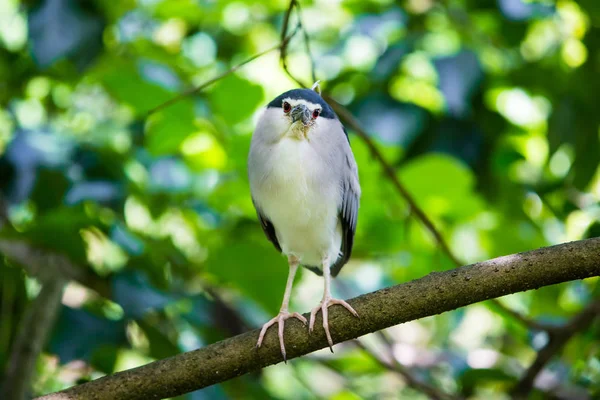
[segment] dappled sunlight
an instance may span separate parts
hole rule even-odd
[[[102,232],[95,228],[81,230],[81,235],[87,247],[87,259],[90,264],[93,265],[98,272],[104,275],[110,272],[113,272],[125,266],[128,259],[127,255],[121,248],[106,237]]]
[[[16,1],[7,0],[0,2],[0,41],[9,51],[17,51],[22,49],[27,43],[27,17],[25,12],[19,10],[19,3]]]
[[[484,307],[478,306],[473,306],[467,310],[465,315],[461,322],[451,335],[451,339],[453,343],[463,350],[470,351],[482,347],[492,335],[498,336],[502,332],[501,327],[500,318]]]
[[[88,290],[83,286],[77,283],[71,282],[65,288],[62,298],[62,304],[63,304],[72,308],[79,308],[87,302],[90,298],[90,294]]]
[[[488,369],[494,367],[499,357],[499,353],[491,349],[480,348],[469,351],[467,358],[467,362],[471,368],[482,369]]]
[[[153,361],[151,358],[143,356],[141,353],[132,351],[123,350],[118,353],[116,360],[114,368],[116,372],[122,371],[141,366]]]
[[[536,127],[545,122],[550,111],[550,105],[547,99],[540,96],[531,97],[526,92],[519,88],[493,91],[495,92],[489,96],[495,96],[495,108],[511,122],[517,125],[525,127]]]

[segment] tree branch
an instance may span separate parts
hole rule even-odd
[[[339,307],[332,308],[330,312],[331,329],[334,340],[338,343],[405,322],[437,314],[496,297],[558,283],[600,275],[600,237],[502,257],[448,271],[432,273],[418,280],[363,295],[349,301],[361,317],[357,319]],[[196,350],[115,374],[56,393],[38,398],[47,400],[84,399],[135,399],[160,398],[176,396],[209,386],[282,361],[276,331],[270,330],[267,334],[263,345],[259,350],[255,347],[258,329]],[[291,319],[286,325],[286,342],[288,350],[288,360],[327,347],[324,331],[318,328],[310,335],[300,322]]]
[[[2,253],[9,259],[22,266],[29,276],[35,277],[44,282],[56,276],[61,276],[67,280],[73,280],[95,291],[104,297],[110,298],[110,281],[97,275],[89,268],[72,262],[68,257],[52,252],[39,249],[23,240],[9,239],[0,239],[0,253]]]
[[[499,313],[505,314],[511,317],[523,325],[531,330],[545,331],[549,334],[559,331],[562,327],[558,325],[554,325],[547,323],[542,322],[531,319],[520,313],[504,305],[497,300],[494,299],[490,301],[492,304],[492,309],[498,309],[494,311],[496,311]]]
[[[544,367],[564,346],[576,333],[583,331],[588,328],[595,319],[600,316],[600,298],[588,304],[584,309],[561,328],[550,333],[549,342],[538,353],[534,362],[527,370],[512,392],[513,396],[518,399],[526,399],[534,385],[535,379]]]
[[[49,334],[54,324],[61,301],[62,292],[65,282],[61,277],[55,276],[42,283],[41,291],[29,306],[23,318],[13,346],[5,376],[2,399],[9,400],[23,400],[30,397],[30,390],[31,380],[34,374],[36,361],[46,342]]]
[[[392,361],[387,361],[376,355],[363,343],[359,340],[354,341],[357,346],[368,353],[383,367],[402,376],[407,385],[423,393],[433,400],[456,400],[461,398],[443,392],[432,386],[431,386],[415,377],[408,368],[398,362],[392,355],[391,357]],[[386,345],[391,346],[388,341]]]
[[[317,81],[314,60],[311,54],[310,47],[310,42],[308,34],[302,23],[300,3],[295,0],[291,0],[285,14],[281,32],[281,38],[284,38],[287,32],[291,13],[296,7],[298,20],[297,29],[301,29],[304,40],[305,50],[309,58],[311,70],[311,76],[313,80],[313,83]],[[301,87],[305,88],[308,87],[289,71],[287,64],[287,50],[288,40],[280,49],[280,61],[284,70],[289,77],[293,80]]]
[[[4,226],[9,220],[8,209],[8,205],[1,191],[0,192],[0,228],[1,230]]]
[[[158,105],[147,112],[148,116],[169,106],[184,98],[199,92],[218,81],[235,72],[245,65],[273,51],[278,50],[285,49],[289,41],[293,38],[300,28],[300,24],[299,22],[292,32],[286,36],[282,36],[280,43],[261,52],[245,60],[211,79],[196,87],[193,87]]]

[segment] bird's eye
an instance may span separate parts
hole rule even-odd
[[[284,102],[283,105],[283,110],[285,113],[289,113],[291,109],[291,105],[287,102]]]
[[[312,114],[313,119],[314,119],[318,118],[320,114],[320,110],[319,109],[315,109]]]

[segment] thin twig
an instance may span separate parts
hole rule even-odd
[[[301,385],[309,394],[311,399],[324,399],[324,397],[316,392],[312,387],[310,382],[304,377],[298,363],[294,363],[290,365],[294,371],[294,376]]]
[[[301,8],[299,3],[296,3],[296,8],[297,6],[299,24],[300,24],[303,35],[304,42],[306,54],[308,55],[310,63],[311,69],[311,77],[313,83],[317,81],[316,73],[315,68],[315,62],[312,56],[312,53],[310,47],[310,41],[307,30],[303,24]]]
[[[256,54],[222,73],[196,87],[191,88],[168,100],[153,108],[147,112],[148,116],[161,110],[184,98],[199,92],[209,86],[229,75],[235,72],[245,65],[273,51],[282,49],[286,47],[288,43],[299,30],[301,25],[298,23],[294,30],[287,36],[282,38],[282,41],[276,45]]]
[[[315,65],[314,59],[313,59],[310,47],[310,40],[302,20],[300,3],[295,0],[291,0],[288,8],[285,14],[281,34],[283,38],[287,31],[292,10],[296,7],[298,18],[298,25],[302,31],[306,53],[308,54],[311,70],[311,76],[313,83],[317,81]],[[280,52],[280,61],[284,70],[289,77],[297,83],[299,87],[306,88],[310,86],[305,84],[292,74],[287,65],[287,43],[284,47],[283,45]]]
[[[429,218],[416,202],[410,193],[400,182],[393,167],[387,162],[382,154],[366,132],[350,111],[329,96],[324,93],[323,97],[330,105],[338,115],[349,127],[355,131],[368,147],[371,154],[381,165],[385,173],[399,193],[404,197],[408,204],[410,209],[422,222],[433,235],[439,245],[456,266],[461,266],[460,261],[454,255],[443,237]],[[307,87],[292,74],[287,67],[286,56],[286,46],[281,46],[280,57],[283,68],[288,75],[292,79],[302,87]],[[294,7],[298,7],[296,0],[291,0],[285,15],[281,36],[285,36],[291,13]],[[309,38],[305,31],[304,39],[309,49]],[[313,68],[312,75],[316,82],[315,73]],[[314,63],[311,56],[311,65],[314,65]]]
[[[383,359],[377,355],[363,343],[359,340],[352,341],[355,345],[369,354],[383,367],[402,376],[407,385],[423,393],[433,400],[451,400],[460,399],[460,397],[454,396],[443,392],[425,382],[420,380],[413,375],[410,370],[401,364],[393,357],[391,363]],[[391,345],[388,341],[386,345]]]
[[[550,334],[561,330],[562,326],[548,324],[528,318],[522,314],[502,304],[497,300],[495,299],[490,301],[493,307],[498,309],[500,313],[506,314],[519,322],[526,327],[532,330],[545,331]]]
[[[520,399],[524,399],[528,397],[534,385],[536,378],[544,367],[565,345],[575,334],[588,328],[594,320],[600,316],[600,298],[589,303],[580,313],[575,316],[560,329],[549,334],[549,342],[537,354],[536,359],[526,371],[521,379],[514,388],[512,393],[515,398]]]
[[[380,358],[376,353],[372,351],[361,342],[357,341],[356,345],[361,348],[377,362],[393,372],[396,372],[401,375],[405,382],[416,390],[420,391],[435,399],[441,399],[450,398],[442,392],[424,382],[419,381],[417,378],[413,377],[409,369],[398,363],[393,353],[393,344],[383,331],[378,331],[374,333],[386,346],[388,353],[388,358],[393,361],[393,366]],[[338,281],[337,285],[344,297],[347,297],[349,292],[348,288],[342,281]],[[438,395],[432,395],[432,393],[438,393]]]
[[[297,83],[301,87],[307,87],[303,83],[296,78],[289,70],[287,64],[287,45],[289,42],[281,46],[280,51],[280,60],[282,67],[289,77]],[[285,13],[281,33],[282,39],[286,35],[292,11],[295,7],[299,7],[296,0],[291,0],[288,8]],[[300,28],[302,27],[299,12],[298,14],[298,23],[297,27]]]

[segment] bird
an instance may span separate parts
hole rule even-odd
[[[319,81],[310,89],[293,89],[280,94],[269,103],[259,116],[251,141],[248,159],[248,175],[252,200],[262,229],[267,238],[277,250],[287,257],[289,273],[279,314],[263,325],[257,343],[259,349],[269,327],[278,323],[278,336],[283,360],[287,362],[284,340],[284,326],[287,319],[296,318],[306,325],[306,318],[297,312],[290,313],[288,307],[294,279],[299,264],[324,278],[323,296],[319,304],[310,311],[309,333],[313,332],[317,312],[322,311],[323,324],[330,350],[334,350],[328,322],[328,307],[335,304],[341,305],[357,318],[359,314],[344,300],[333,298],[331,292],[331,278],[336,276],[351,256],[356,228],[361,193],[357,166],[346,130],[332,108],[321,96]]]

